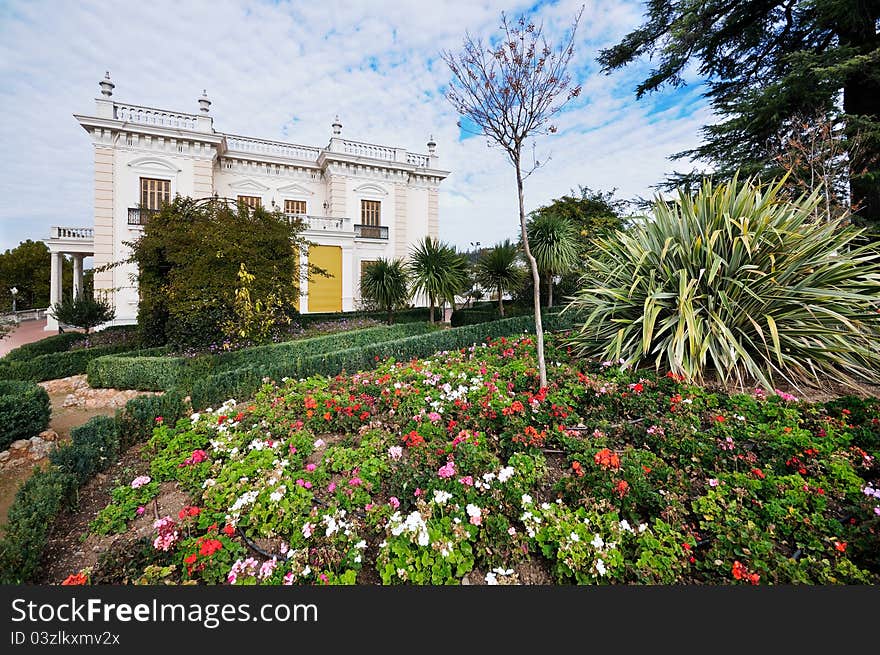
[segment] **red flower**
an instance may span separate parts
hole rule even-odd
[[[594,460],[597,465],[604,469],[620,469],[620,459],[618,455],[607,448],[603,448],[594,455]]]
[[[87,578],[83,573],[79,572],[79,573],[69,575],[61,584],[63,586],[74,586],[85,585],[89,582]]]
[[[726,421],[726,419],[725,417],[721,415],[718,415],[714,417],[714,420],[719,423],[722,423]]]
[[[766,476],[760,468],[752,468],[751,471],[758,479],[762,479],[762,480],[766,478]]]
[[[155,417],[155,422],[157,423],[161,423],[163,422],[163,418],[162,416],[159,416]]]
[[[407,434],[403,436],[402,439],[407,447],[414,448],[419,446],[424,445],[425,441],[423,437],[418,433],[414,430]]]
[[[318,404],[314,397],[307,395],[304,399],[304,405],[307,410],[309,410],[317,408]]]
[[[842,553],[846,552],[847,546],[847,542],[843,542],[835,541],[834,546],[837,551]]]
[[[579,461],[574,461],[572,464],[572,468],[577,476],[579,477],[583,477],[584,473],[582,466]]]
[[[224,534],[225,534],[229,537],[231,537],[235,534],[235,530],[232,526],[227,524],[223,529]]]
[[[197,555],[194,553],[185,558],[184,562],[188,565],[191,565],[195,563],[197,559]]]
[[[325,412],[323,416],[325,420],[329,421],[330,419],[331,421],[331,413],[329,412]]]
[[[629,484],[624,480],[620,480],[615,486],[615,491],[621,499],[627,494],[629,488]]]

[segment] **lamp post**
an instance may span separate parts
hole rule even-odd
[[[18,291],[17,287],[13,287],[9,289],[12,296],[12,310],[14,316],[16,312],[16,303]]]

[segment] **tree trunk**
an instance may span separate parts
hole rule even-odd
[[[433,325],[435,323],[434,308],[434,300],[433,296],[429,296],[430,319],[430,321]]]
[[[388,312],[388,316],[387,321],[388,325],[393,325],[393,309],[389,307]]]
[[[498,293],[499,313],[501,318],[504,318],[504,314],[503,297],[502,287],[499,285],[497,289]]]
[[[880,225],[880,138],[868,134],[868,130],[863,127],[860,131],[858,123],[851,120],[848,129],[850,136],[860,132],[862,140],[862,157],[866,163],[860,166],[850,178],[851,199],[853,204],[858,206],[857,218],[861,217],[861,222],[876,226]],[[858,116],[876,122],[880,121],[880,80],[864,70],[854,72],[845,79],[843,104],[845,114],[852,116]],[[860,21],[853,20],[849,28],[840,31],[841,44],[851,46],[865,56],[878,47],[878,38],[875,27],[875,12],[865,11],[860,17]]]
[[[548,301],[547,308],[549,309],[553,307],[553,290],[554,282],[552,274],[548,273]]]
[[[519,153],[518,151],[515,162],[519,205],[520,221],[524,252],[531,269],[533,285],[534,314],[540,385],[541,389],[547,386],[546,364],[544,354],[544,335],[541,316],[540,295],[540,277],[536,260],[531,253],[528,240],[524,204],[523,182],[520,164]]]

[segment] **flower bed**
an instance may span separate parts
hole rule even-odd
[[[228,402],[175,423],[160,421],[151,438],[150,482],[120,489],[96,529],[118,532],[147,503],[156,483],[175,481],[190,494],[192,506],[157,520],[148,570],[164,580],[243,584],[457,584],[463,580],[513,584],[535,566],[558,583],[744,584],[789,583],[877,583],[880,572],[880,402],[847,398],[823,405],[804,404],[785,394],[724,395],[664,378],[571,360],[555,338],[548,345],[550,387],[538,389],[533,342],[528,336],[436,354],[431,359],[381,363],[373,371],[263,385],[253,402]]]

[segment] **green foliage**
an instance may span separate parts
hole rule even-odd
[[[77,483],[75,477],[55,469],[37,471],[20,487],[8,514],[5,534],[0,542],[0,584],[19,584],[30,580],[37,570],[56,515],[63,507],[73,505]]]
[[[366,303],[374,305],[381,311],[386,312],[389,325],[393,323],[393,315],[395,310],[405,307],[408,303],[411,296],[405,265],[402,260],[380,258],[365,268],[361,281],[361,295]]]
[[[51,408],[47,392],[42,387],[29,382],[6,380],[0,380],[0,425],[4,426],[0,437],[0,450],[4,450],[14,441],[21,439],[28,439],[45,430],[48,425]]]
[[[171,343],[177,346],[199,346],[222,340],[223,326],[235,322],[235,296],[242,264],[255,279],[249,289],[250,302],[260,301],[264,307],[270,295],[274,295],[273,303],[286,315],[294,315],[299,293],[299,263],[294,251],[305,247],[301,223],[288,221],[282,214],[211,199],[199,200],[178,197],[150,219],[141,238],[132,245],[132,261],[138,265],[140,298],[138,322],[148,345]]]
[[[115,316],[115,310],[109,300],[84,295],[78,298],[66,298],[50,308],[49,312],[59,323],[85,329],[87,334],[93,327],[112,321]]]
[[[95,416],[86,423],[71,430],[71,441],[50,453],[50,460],[62,472],[73,475],[81,486],[96,473],[107,469],[113,462],[119,451],[120,444],[116,421],[112,418],[103,416]]]
[[[110,388],[160,391],[172,388],[182,380],[185,371],[186,361],[183,357],[159,356],[139,356],[131,354],[103,356],[92,360],[87,367],[89,385],[94,388]]]
[[[666,86],[681,86],[683,72],[696,65],[702,77],[708,79],[708,95],[713,109],[714,123],[703,128],[704,144],[676,156],[713,161],[724,178],[739,170],[749,174],[765,171],[770,177],[780,174],[772,152],[796,115],[835,112],[835,122],[847,125],[846,155],[842,157],[851,169],[850,189],[854,206],[863,206],[857,217],[874,222],[880,220],[880,81],[877,75],[877,22],[880,17],[879,5],[852,0],[797,0],[787,3],[714,0],[698,3],[680,3],[663,0],[647,4],[644,24],[627,34],[617,45],[602,51],[599,60],[606,72],[623,67],[647,55],[656,60],[647,78],[636,88],[637,98]],[[685,178],[696,184],[702,175],[696,170]],[[858,132],[866,138],[856,147]]]
[[[17,288],[16,305],[17,310],[49,307],[50,296],[50,279],[51,257],[49,250],[45,243],[28,239],[12,249],[8,249],[0,255],[0,312],[12,311],[12,296],[8,289],[13,287]],[[72,283],[72,261],[62,257],[62,288],[69,289]]]
[[[156,424],[156,419],[160,417],[166,422],[173,423],[186,414],[187,410],[183,395],[178,390],[170,390],[161,395],[151,396],[140,396],[129,401],[123,409],[117,412],[116,422],[122,448],[127,448],[132,444],[146,439],[150,437]]]
[[[519,253],[516,245],[509,240],[505,240],[482,253],[476,264],[476,276],[479,283],[485,288],[496,290],[500,316],[504,318],[503,293],[516,291],[523,283],[525,276],[524,270],[519,264]]]
[[[40,340],[20,346],[12,350],[0,360],[4,362],[19,361],[27,360],[42,355],[68,351],[72,345],[88,338],[86,334],[74,332],[67,332],[65,333],[49,336]]]
[[[816,221],[812,215],[817,201],[815,196],[788,203],[778,197],[780,185],[768,188],[737,180],[717,186],[707,181],[693,199],[682,192],[675,203],[656,201],[653,218],[608,238],[597,240],[578,293],[570,307],[581,311],[586,321],[571,343],[583,354],[635,364],[652,360],[655,366],[697,381],[710,369],[726,380],[757,380],[769,388],[781,377],[796,386],[806,377],[829,376],[835,379],[880,380],[880,315],[877,311],[880,288],[880,255],[869,247],[853,245],[860,232],[837,221]]]
[[[47,354],[25,359],[17,359],[10,361],[0,360],[0,379],[40,381],[60,378],[85,373],[89,364],[92,360],[105,355],[115,354],[131,350],[138,346],[124,342],[113,345],[94,347]]]
[[[415,293],[422,293],[428,296],[431,312],[439,299],[447,299],[454,307],[456,295],[463,293],[468,284],[468,262],[464,256],[456,252],[454,247],[427,235],[413,246],[407,264],[412,280],[412,288]]]
[[[527,230],[531,252],[537,263],[540,274],[546,281],[548,292],[547,307],[553,307],[554,276],[565,274],[574,268],[578,261],[580,253],[577,240],[577,233],[574,223],[560,214],[546,212],[531,215],[527,225]]]
[[[111,491],[111,502],[99,512],[95,518],[89,525],[89,532],[100,535],[117,534],[124,532],[128,526],[128,522],[136,517],[138,508],[146,506],[159,493],[159,483],[152,481],[142,486],[133,488],[128,484],[118,486]]]
[[[271,290],[265,298],[256,297],[254,291],[256,284],[256,277],[248,272],[244,263],[241,263],[238,275],[238,284],[233,305],[233,316],[223,327],[224,334],[229,341],[244,340],[250,342],[261,343],[283,334],[291,324],[292,320],[281,294],[276,290]]]

